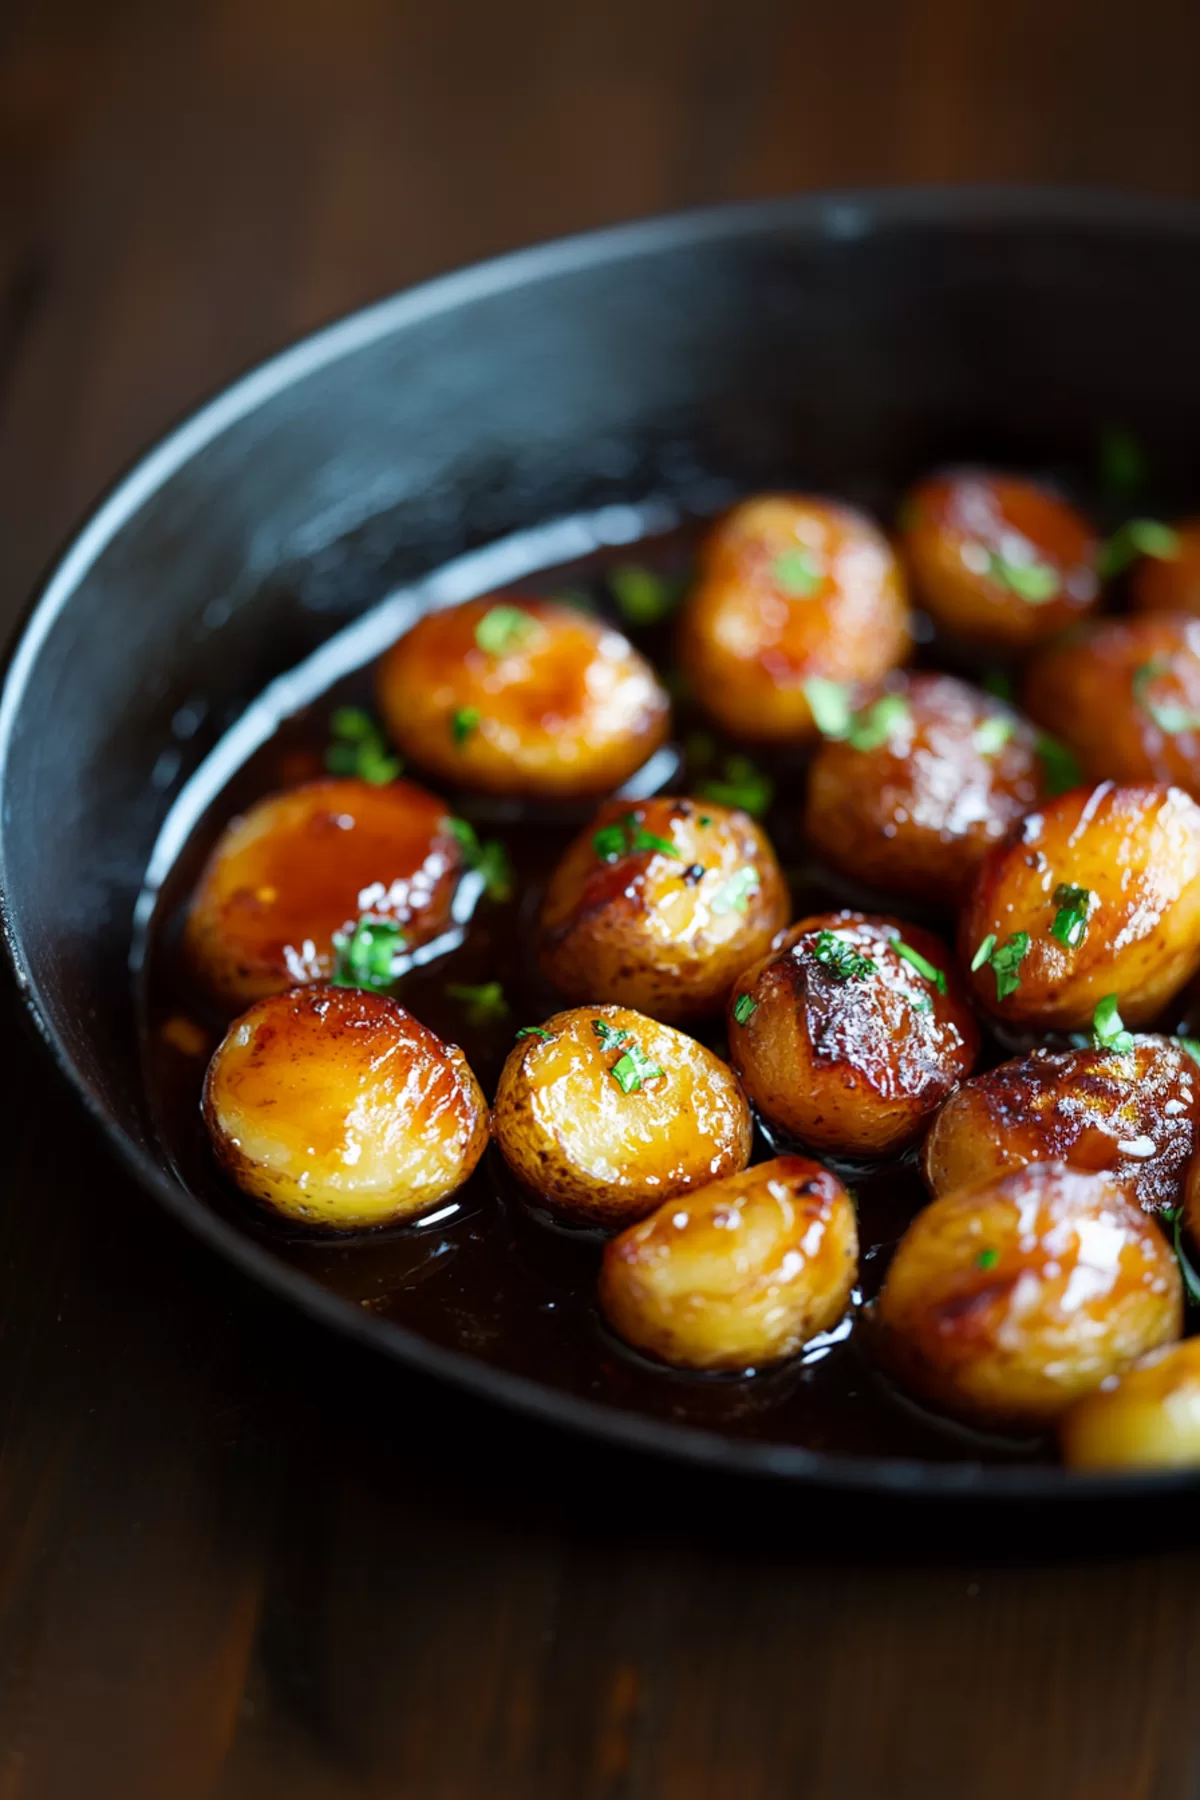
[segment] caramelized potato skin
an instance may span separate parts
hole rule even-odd
[[[751,1370],[791,1357],[813,1337],[835,1325],[846,1310],[857,1271],[858,1241],[854,1205],[839,1179],[820,1165],[800,1157],[784,1157],[756,1166],[668,1202],[606,1245],[599,1285],[600,1308],[619,1335],[644,1353],[676,1366],[705,1370]]]
[[[1059,1162],[1087,1172],[1106,1172],[1127,1197],[1149,1213],[1179,1204],[1188,1164],[1196,1145],[1200,1094],[1200,1069],[1177,1040],[1149,1035],[1136,1038],[1134,1049],[1123,1056],[1095,1048],[1057,1052],[1043,1047],[966,1081],[940,1108],[922,1148],[922,1172],[934,1197],[991,1182],[1004,1172],[1034,1163]]]
[[[1062,1418],[1059,1435],[1062,1457],[1070,1468],[1098,1470],[1200,1467],[1200,1337],[1193,1337],[1178,1344],[1152,1351],[1122,1376],[1110,1378],[1098,1390],[1077,1402]]]
[[[884,1369],[903,1386],[933,1407],[985,1428],[1038,1429],[1052,1424],[1073,1401],[1154,1348],[1179,1339],[1183,1320],[1182,1286],[1175,1257],[1157,1225],[1128,1200],[1107,1174],[1084,1174],[1059,1164],[1035,1164],[1002,1176],[992,1184],[944,1196],[916,1216],[897,1248],[872,1317],[873,1347]]]
[[[376,786],[354,779],[317,780],[260,800],[226,827],[207,862],[191,902],[184,933],[184,954],[195,977],[223,1006],[236,1011],[253,1000],[303,983],[325,981],[333,971],[333,934],[367,912],[397,921],[412,949],[447,930],[462,863],[462,849],[447,824],[448,809],[441,799],[407,780]]]
[[[618,1228],[647,1215],[666,1199],[745,1169],[751,1151],[751,1123],[748,1105],[730,1069],[703,1046],[668,1026],[623,1006],[597,1005],[560,1012],[514,1046],[501,1073],[492,1117],[496,1144],[515,1175],[554,1212],[571,1221]],[[627,1093],[612,1073],[632,1041],[661,1073]],[[628,1033],[622,1044],[605,1043],[594,1028],[597,1021],[610,1033]]]
[[[1062,643],[1046,647],[1031,664],[1026,680],[1025,699],[1029,713],[1075,752],[1087,777],[1130,782],[1174,782],[1194,795],[1200,792],[1200,730],[1164,731],[1161,721],[1169,718],[1168,709],[1180,709],[1200,720],[1200,620],[1183,615],[1156,614],[1090,621]]]
[[[671,1023],[720,1010],[739,971],[766,951],[789,914],[789,894],[768,838],[746,813],[706,801],[660,798],[634,805],[617,800],[607,803],[567,850],[549,881],[539,921],[539,953],[543,973],[568,1000],[583,1002],[590,998],[621,1003]],[[633,849],[639,835],[675,845],[672,855],[650,847]],[[626,848],[614,856],[602,854],[623,832]]]
[[[1001,703],[954,677],[934,672],[892,677],[887,688],[907,701],[908,711],[879,746],[858,750],[848,740],[823,742],[809,770],[805,828],[810,841],[829,866],[854,879],[893,894],[939,899],[949,907],[964,891],[985,851],[1045,795],[1034,729]],[[1007,739],[989,750],[989,734],[1008,729]]]
[[[1067,1030],[1088,1026],[1099,1000],[1116,992],[1125,1025],[1146,1023],[1179,992],[1200,965],[1200,807],[1180,789],[1163,786],[1117,786],[1108,782],[1062,794],[1031,814],[981,863],[959,923],[959,953],[967,969],[989,935],[1003,947],[1015,933],[1028,932],[1029,947],[1019,967],[1020,986],[1001,1000],[994,968],[985,964],[969,976],[978,1001],[989,1013],[1011,1022]],[[1059,906],[1053,897],[1060,886],[1078,886],[1093,895],[1085,938],[1076,948],[1062,943],[1050,933]]]
[[[337,1230],[357,1230],[414,1217],[445,1200],[468,1179],[488,1143],[488,1108],[474,1076],[458,1047],[444,1043],[390,998],[356,989],[310,986],[262,999],[232,1025],[209,1065],[204,1090],[204,1117],[217,1158],[240,1189],[289,1219]]]
[[[930,1115],[972,1068],[978,1049],[978,1030],[947,949],[928,932],[898,920],[845,911],[808,918],[793,926],[770,955],[744,973],[732,991],[727,1020],[731,1060],[751,1100],[770,1124],[816,1148],[847,1155],[881,1155],[900,1149],[920,1136]],[[874,972],[842,979],[817,957],[823,931],[875,964]],[[894,949],[897,938],[946,974],[945,995]],[[755,1004],[742,1022],[736,1011],[743,995]]]
[[[408,757],[457,786],[505,795],[562,798],[598,795],[624,783],[664,741],[669,727],[669,699],[650,665],[612,625],[550,600],[494,595],[424,615],[382,658],[378,670],[378,703],[390,734]],[[500,607],[529,621],[497,649],[488,649],[485,619]]]
[[[1100,545],[1088,522],[1062,499],[1036,482],[982,471],[966,470],[935,475],[912,489],[902,508],[901,550],[917,597],[945,633],[982,649],[1017,653],[1057,634],[1096,605],[1101,590],[1095,567]],[[1031,562],[1058,577],[1056,591],[1042,599],[1025,598],[998,570]]]
[[[802,743],[818,736],[803,685],[812,675],[856,686],[874,684],[906,658],[910,647],[910,617],[903,575],[887,540],[871,521],[850,507],[800,494],[758,496],[735,507],[712,528],[700,549],[698,579],[684,606],[679,641],[681,662],[701,705],[723,729],[745,740]],[[786,575],[799,558],[801,592]]]
[[[1178,538],[1178,556],[1171,558],[1141,557],[1130,575],[1129,593],[1132,606],[1140,612],[1200,614],[1200,518],[1191,518],[1180,522],[1174,528]]]

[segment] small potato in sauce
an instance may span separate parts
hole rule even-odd
[[[209,858],[192,899],[184,931],[184,954],[195,977],[223,1006],[236,1011],[257,998],[304,983],[325,981],[334,970],[333,936],[366,914],[396,922],[409,950],[446,932],[463,861],[462,848],[449,826],[446,802],[411,782],[397,781],[378,786],[356,779],[316,780],[259,801],[226,827]]]
[[[887,539],[869,519],[847,506],[806,496],[782,494],[757,497],[737,505],[714,526],[701,547],[697,582],[685,604],[680,631],[680,658],[698,701],[722,729],[743,740],[801,743],[818,735],[805,686],[814,676],[855,688],[873,685],[906,658],[910,645],[909,610],[903,576]]]
[[[242,1190],[292,1221],[339,1230],[359,1230],[414,1218],[448,1198],[470,1177],[488,1141],[487,1103],[460,1049],[441,1040],[391,998],[354,988],[304,987],[261,1000],[233,1024],[210,1062],[204,1089],[204,1117],[218,1161]]]
[[[647,1215],[664,1200],[745,1169],[751,1150],[751,1118],[745,1098],[729,1067],[692,1038],[637,1011],[614,1005],[595,1005],[555,1014],[540,1026],[523,1030],[501,1073],[492,1119],[496,1143],[512,1171],[550,1210],[573,1222],[618,1228]]]
[[[858,1244],[854,1206],[842,1183],[829,1171],[802,1157],[781,1157],[669,1201],[606,1245],[599,1287],[600,1308],[619,1335],[640,1350],[671,1365],[702,1370],[754,1370],[797,1354],[812,1337],[833,1327],[846,1311],[857,1270]]]
[[[902,1386],[933,1407],[980,1427],[1005,1430],[1038,1430],[1052,1425],[1071,1403],[1152,1350],[1180,1338],[1183,1320],[1182,1286],[1176,1258],[1158,1226],[1127,1199],[1110,1175],[1082,1173],[1051,1162],[1010,1172],[991,1184],[944,1196],[917,1215],[898,1245],[872,1316],[872,1345],[883,1368]]]
[[[1075,788],[1031,812],[1005,843],[989,852],[978,870],[959,924],[959,953],[981,1006],[1009,1023],[1072,1031],[1089,1025],[1099,1001],[1115,993],[1126,1026],[1149,1022],[1183,987],[1200,966],[1200,806],[1178,787],[1118,785],[1106,782],[1092,788]]]
[[[478,600],[426,614],[383,656],[378,669],[378,704],[393,740],[420,766],[459,787],[505,795],[564,799],[601,794],[624,783],[664,741],[669,727],[669,698],[650,665],[611,624],[554,601],[509,596]]]
[[[1109,1378],[1098,1390],[1076,1403],[1062,1418],[1059,1435],[1062,1457],[1068,1467],[1087,1470],[1154,1469],[1200,1467],[1200,1338],[1195,1338],[1151,1352],[1122,1376]]]
[[[978,1029],[946,948],[928,932],[900,921],[845,911],[809,918],[792,927],[772,954],[745,972],[733,987],[727,1019],[731,1060],[751,1100],[771,1126],[804,1143],[836,1154],[878,1156],[900,1149],[920,1136],[934,1110],[970,1071],[978,1049]]]
[[[933,672],[891,677],[885,697],[860,713],[863,723],[844,739],[823,742],[809,771],[805,827],[810,842],[826,863],[846,876],[890,894],[912,896],[950,908],[960,898],[983,854],[1047,793],[1034,729],[1001,703],[953,676]]]
[[[1143,555],[1136,563],[1130,575],[1129,594],[1132,605],[1140,612],[1200,614],[1200,519],[1190,518],[1174,526],[1174,554],[1170,556]]]
[[[1100,544],[1090,525],[1074,508],[1046,487],[1032,481],[983,471],[970,470],[938,474],[914,487],[901,507],[901,549],[917,596],[943,633],[977,649],[1013,655],[1051,638],[1095,606],[1101,593],[1096,567]]]
[[[739,971],[766,951],[789,914],[789,895],[772,849],[763,832],[746,813],[710,802],[662,798],[634,805],[617,800],[607,803],[568,849],[548,884],[539,924],[540,961],[544,974],[565,997],[575,1002],[593,999],[633,1006],[661,1020],[677,1021],[720,1010]]]

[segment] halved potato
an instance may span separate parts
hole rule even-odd
[[[944,1196],[918,1214],[899,1243],[872,1316],[872,1344],[882,1365],[900,1384],[934,1407],[979,1426],[997,1429],[1041,1429],[1054,1423],[1071,1403],[1151,1350],[1180,1338],[1183,1318],[1182,1284],[1174,1254],[1158,1226],[1127,1199],[1110,1175],[1083,1173],[1052,1162],[1010,1172],[991,1184]]]
[[[886,538],[864,514],[834,502],[797,494],[775,494],[744,501],[719,520],[701,545],[698,579],[683,608],[679,643],[682,664],[700,704],[724,730],[747,740],[805,742],[818,734],[804,685],[814,676],[856,687],[872,685],[905,659],[910,646],[910,618],[903,576]]]
[[[1142,612],[1179,612],[1200,616],[1200,519],[1190,518],[1175,524],[1176,554],[1168,557],[1144,556],[1136,563],[1130,577],[1129,592],[1132,605]]]
[[[549,881],[539,921],[539,947],[542,972],[567,999],[594,999],[634,1006],[662,1020],[676,1021],[720,1010],[739,971],[765,952],[789,913],[789,894],[767,837],[746,813],[710,802],[663,798],[637,804],[609,801],[567,850]]]
[[[470,1177],[488,1141],[487,1105],[461,1050],[442,1041],[391,998],[357,989],[312,986],[264,998],[233,1024],[211,1060],[204,1087],[204,1117],[218,1160],[241,1189],[289,1219],[340,1230],[357,1230],[415,1217],[448,1198]]]
[[[668,1198],[742,1170],[750,1159],[751,1125],[748,1105],[731,1070],[708,1050],[684,1034],[629,1008],[598,1004],[555,1014],[540,1026],[523,1030],[501,1073],[492,1117],[495,1140],[512,1171],[549,1209],[572,1221],[618,1227],[643,1217]]]
[[[416,763],[457,786],[500,794],[565,798],[601,794],[624,783],[664,741],[669,727],[669,699],[651,666],[613,626],[567,605],[528,597],[494,596],[425,614],[380,661],[377,678],[379,707],[393,739]]]
[[[670,1364],[697,1369],[752,1370],[794,1355],[814,1336],[834,1326],[846,1310],[857,1271],[858,1241],[854,1206],[842,1183],[828,1170],[802,1157],[785,1157],[761,1164],[669,1201],[606,1245],[599,1285],[600,1307],[616,1331],[633,1346]]]
[[[1123,1375],[1109,1378],[1098,1390],[1075,1403],[1060,1423],[1060,1448],[1069,1467],[1092,1470],[1175,1468],[1200,1466],[1200,1338],[1195,1337],[1151,1352]]]

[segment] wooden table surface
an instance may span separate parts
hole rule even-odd
[[[558,1438],[386,1369],[259,1298],[133,1191],[23,1029],[7,985],[1,1003],[8,1057],[0,1229],[0,1800],[335,1800],[359,1795],[418,1800],[1003,1800],[1171,1800],[1200,1793],[1200,1566],[1182,1510],[917,1511],[704,1480]],[[410,280],[524,241],[696,202],[827,185],[934,179],[1082,180],[1200,195],[1199,17],[1194,0],[1096,8],[1086,0],[1012,0],[1001,10],[950,0],[565,0],[439,0],[9,0],[0,15],[0,614],[6,627],[61,538],[131,455],[207,392],[301,331]]]

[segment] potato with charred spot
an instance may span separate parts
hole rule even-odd
[[[1133,607],[1141,612],[1200,614],[1200,518],[1189,518],[1174,525],[1174,555],[1144,555],[1136,563],[1130,575],[1129,594]]]
[[[334,970],[333,936],[365,914],[394,921],[403,931],[406,948],[415,948],[447,931],[464,858],[441,799],[407,780],[377,786],[357,779],[317,780],[260,800],[225,828],[207,862],[191,902],[184,931],[184,952],[193,975],[224,1007],[237,1011],[253,1000],[303,983],[325,981]]]
[[[1095,606],[1101,593],[1096,567],[1100,544],[1087,520],[1051,490],[1029,480],[984,471],[966,470],[935,475],[914,487],[901,507],[901,549],[916,595],[944,634],[981,650],[1014,655],[1056,635]]]
[[[609,801],[568,849],[548,884],[539,922],[539,952],[543,973],[568,1000],[616,1001],[671,1023],[721,1010],[737,973],[765,952],[789,914],[789,893],[767,837],[746,813],[710,802],[661,798],[630,806],[629,802]]]
[[[836,1154],[876,1156],[899,1150],[920,1136],[934,1110],[970,1071],[978,1049],[978,1030],[945,946],[928,932],[897,920],[844,911],[805,919],[791,928],[774,951],[735,982],[727,1017],[731,1060],[751,1100],[771,1126],[804,1143]]]
[[[516,1177],[552,1211],[573,1222],[618,1228],[646,1216],[664,1200],[745,1169],[751,1150],[751,1119],[745,1098],[729,1067],[690,1037],[631,1008],[599,1004],[561,1012],[521,1034],[500,1075],[492,1126],[500,1150]]]
[[[1107,782],[1066,792],[1027,816],[1004,844],[989,852],[978,870],[959,923],[959,952],[980,1005],[1003,1021],[1044,1029],[1075,1030],[1089,1025],[1099,1001],[1115,993],[1126,1026],[1148,1022],[1178,993],[1200,966],[1200,806],[1180,789],[1166,786],[1120,786]]]
[[[1054,732],[1076,755],[1085,774],[1092,779],[1110,778],[1122,782],[1173,782],[1195,795],[1200,793],[1200,619],[1158,613],[1090,621],[1059,644],[1046,647],[1031,663],[1025,685],[1025,702],[1032,717]]]
[[[1200,1467],[1200,1336],[1151,1352],[1122,1376],[1109,1378],[1098,1390],[1075,1403],[1061,1420],[1059,1435],[1061,1454],[1068,1467],[1087,1470],[1155,1469]]]
[[[1136,1037],[1128,1053],[1092,1048],[1057,1051],[1042,1047],[968,1080],[940,1108],[921,1151],[925,1182],[935,1197],[995,1180],[1001,1173],[1036,1162],[1060,1162],[1087,1172],[1104,1172],[1144,1211],[1157,1213],[1181,1203],[1186,1170],[1197,1144],[1200,1109],[1200,1069],[1179,1040],[1148,1034]]]
[[[697,581],[685,604],[680,627],[680,658],[698,701],[722,729],[745,740],[794,743],[810,742],[818,734],[804,686],[813,676],[859,688],[873,685],[907,657],[910,645],[910,617],[903,575],[886,538],[869,519],[849,507],[801,494],[759,496],[735,507],[715,525],[701,546]]]
[[[482,599],[424,614],[381,660],[378,670],[378,704],[393,739],[415,762],[455,786],[497,794],[558,799],[600,795],[623,784],[665,740],[669,726],[669,698],[651,667],[613,626],[569,606],[547,600],[508,596]]]
[[[1183,1317],[1182,1285],[1174,1254],[1158,1226],[1132,1203],[1108,1174],[1088,1174],[1051,1162],[1010,1172],[991,1184],[944,1196],[918,1214],[899,1243],[871,1317],[871,1339],[877,1359],[892,1378],[928,1405],[980,1427],[1004,1430],[1038,1430],[1052,1425],[1071,1403],[1147,1352],[1180,1337]]]
[[[845,1312],[857,1271],[858,1243],[854,1205],[840,1180],[821,1165],[800,1157],[782,1157],[670,1200],[606,1245],[599,1285],[600,1308],[619,1335],[642,1352],[675,1366],[704,1370],[756,1370],[796,1354],[811,1338],[835,1325]]]
[[[334,1230],[360,1230],[416,1217],[451,1196],[471,1175],[488,1141],[488,1113],[482,1092],[460,1049],[443,1042],[391,998],[358,989],[314,986],[266,997],[234,1023],[211,1060],[204,1087],[204,1117],[218,1161],[242,1190],[289,1219]]]
[[[864,707],[846,739],[825,741],[815,755],[809,773],[805,826],[809,841],[827,864],[852,879],[891,894],[912,896],[950,908],[960,898],[981,858],[1047,792],[1034,729],[1010,709],[977,688],[946,674],[919,673],[891,677],[885,694]]]

